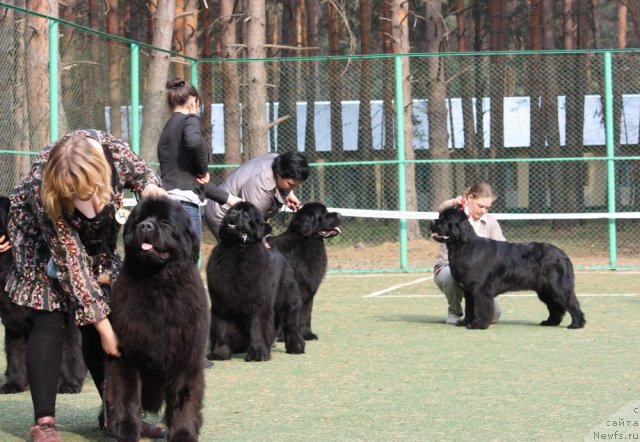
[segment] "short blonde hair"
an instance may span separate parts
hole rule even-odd
[[[51,150],[43,173],[42,192],[42,201],[44,209],[50,218],[55,221],[64,213],[71,214],[74,210],[73,200],[76,198],[85,200],[95,194],[100,201],[106,205],[111,201],[113,191],[111,185],[111,168],[103,152],[92,145],[86,137],[79,135],[69,135],[58,141]]]

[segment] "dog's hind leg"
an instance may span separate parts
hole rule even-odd
[[[568,328],[571,329],[576,329],[584,327],[586,323],[586,320],[584,314],[580,308],[575,292],[572,291],[570,295],[568,296],[569,302],[566,308],[570,315],[572,320]]]
[[[141,377],[141,406],[144,411],[148,411],[157,414],[160,410],[165,399],[165,393],[163,389],[162,390],[163,382],[159,376],[153,376],[149,374],[146,374]]]
[[[5,372],[6,378],[5,383],[0,386],[0,394],[10,394],[22,392],[26,390],[28,386],[26,364],[26,354],[27,336],[15,333],[5,327],[5,350],[7,361],[7,367]]]
[[[289,301],[283,308],[282,317],[282,325],[286,352],[290,354],[301,354],[305,352],[305,341],[301,332],[300,321],[300,303],[298,299]]]
[[[563,305],[556,301],[558,295],[550,294],[540,291],[539,290],[538,295],[539,299],[546,304],[549,313],[549,317],[545,320],[540,323],[540,325],[545,326],[556,326],[560,324],[566,311]]]
[[[71,394],[80,393],[87,373],[87,368],[84,361],[82,353],[82,336],[80,331],[75,324],[68,324],[65,333],[65,340],[63,346],[63,354],[61,370],[58,388],[59,393]]]
[[[229,333],[229,329],[234,327],[232,325],[218,316],[212,311],[210,329],[210,342],[211,350],[207,355],[207,359],[214,360],[230,360],[232,352]]]

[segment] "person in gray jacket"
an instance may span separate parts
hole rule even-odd
[[[496,217],[491,216],[488,212],[495,198],[491,186],[485,182],[479,182],[466,189],[463,195],[444,202],[438,207],[439,213],[448,208],[457,206],[464,210],[474,230],[478,236],[501,241],[506,241]],[[462,300],[464,296],[464,291],[451,275],[446,244],[441,243],[439,252],[434,269],[434,283],[444,293],[448,303],[448,314],[446,324],[457,324],[463,315]],[[501,314],[501,309],[495,297],[494,300],[494,315],[493,322],[497,322]]]
[[[255,205],[267,220],[277,214],[281,207],[286,206],[296,211],[300,206],[300,202],[293,191],[308,178],[310,169],[305,156],[297,151],[292,151],[281,154],[269,153],[254,158],[242,164],[220,184],[219,189]],[[205,222],[218,240],[218,229],[226,212],[232,204],[225,204],[212,200],[208,200],[205,209]]]

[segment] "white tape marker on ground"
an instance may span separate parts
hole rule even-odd
[[[416,280],[386,288],[386,289],[371,293],[363,296],[365,298],[370,298],[377,297],[386,293],[394,291],[400,288],[421,283],[428,280],[433,279],[433,275],[428,277],[420,278]]]
[[[401,287],[400,286],[390,287],[390,288],[363,296],[363,298],[371,298],[375,297],[382,298],[441,298],[445,295],[441,294],[417,295],[384,295]],[[591,297],[595,298],[614,297],[633,297],[640,296],[640,293],[615,294],[605,293],[598,293],[582,294],[578,293],[577,298]],[[518,298],[537,297],[538,294],[532,293],[530,294],[506,294],[498,295],[502,298]]]

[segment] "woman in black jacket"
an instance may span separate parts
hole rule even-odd
[[[172,113],[163,130],[158,143],[157,150],[163,187],[168,191],[170,197],[180,202],[191,216],[199,240],[201,236],[202,228],[200,209],[206,196],[221,204],[227,203],[232,205],[241,200],[225,191],[209,184],[208,161],[209,151],[202,133],[202,125],[198,112],[200,104],[198,92],[194,86],[180,78],[174,78],[166,83],[167,93],[167,101]]]

